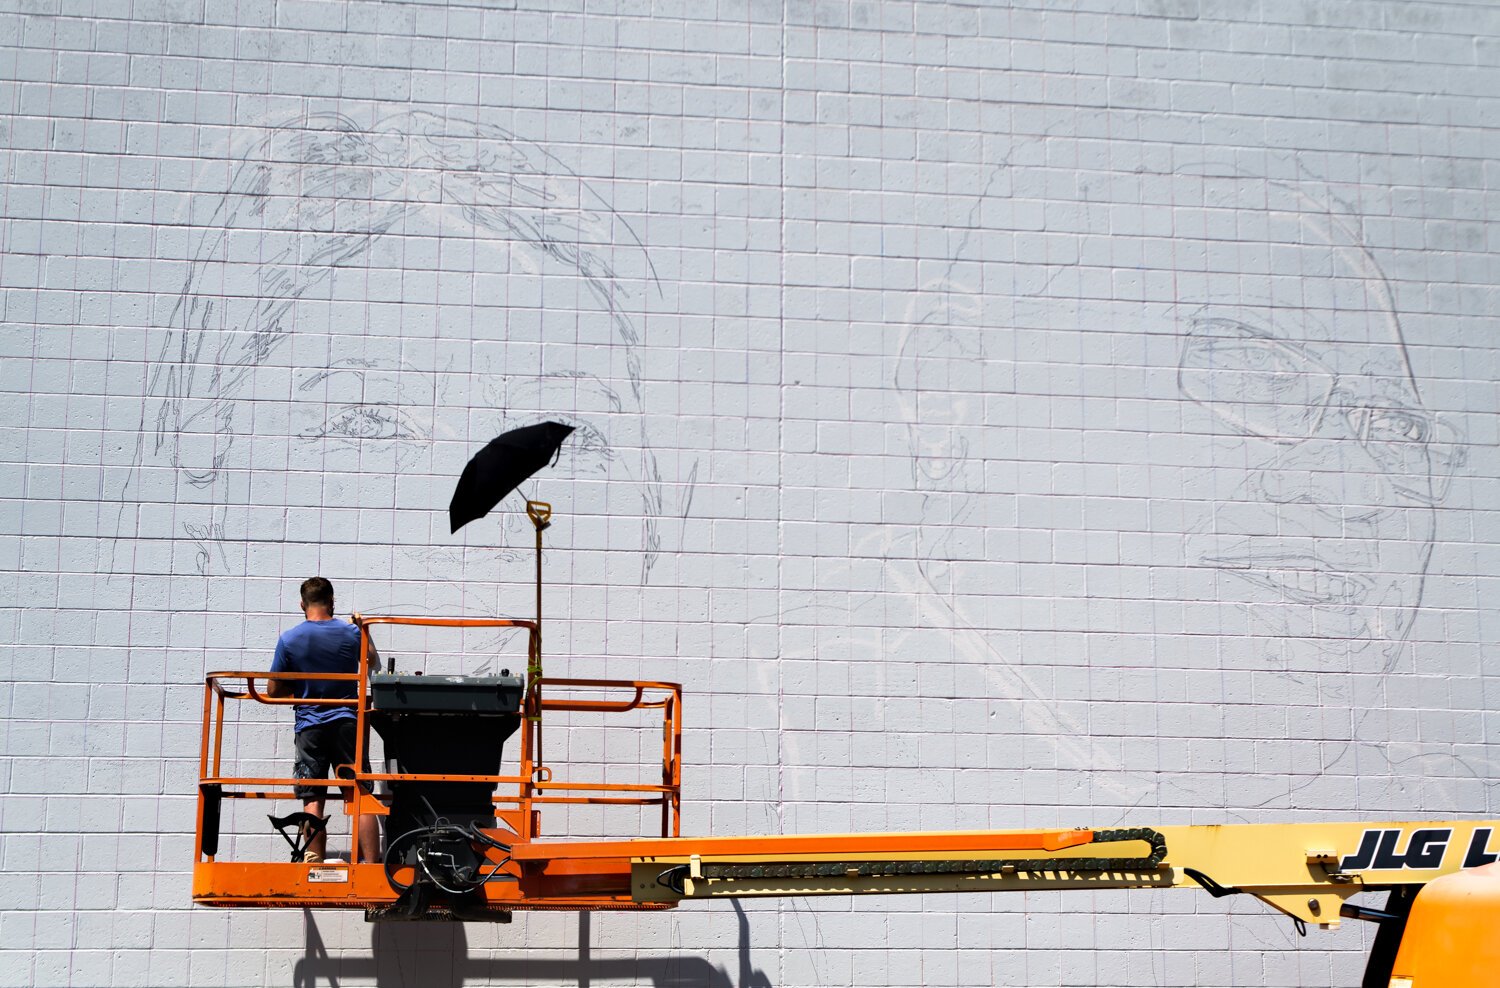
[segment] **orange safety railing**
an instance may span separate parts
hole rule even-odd
[[[215,671],[205,677],[196,845],[202,861],[216,859],[219,799],[296,799],[292,786],[337,789],[351,819],[351,860],[358,860],[359,818],[368,812],[383,816],[387,809],[367,784],[378,782],[485,782],[515,787],[512,795],[499,790],[492,798],[498,819],[515,834],[515,842],[528,842],[540,834],[540,808],[548,803],[660,807],[660,837],[680,837],[682,726],[682,692],[679,685],[665,682],[531,677],[522,699],[518,773],[500,775],[444,775],[363,771],[369,749],[370,676],[372,660],[379,661],[371,636],[371,627],[382,624],[433,627],[527,629],[530,657],[535,658],[539,644],[538,626],[533,621],[483,618],[367,617],[357,620],[362,630],[359,673],[274,673],[259,671]],[[321,780],[225,774],[223,761],[227,706],[232,701],[271,705],[353,706],[357,721],[355,762],[339,777]],[[556,777],[543,757],[543,723],[546,712],[619,713],[656,710],[661,712],[661,775],[659,784],[575,781]],[[257,685],[260,681],[357,681],[357,697],[314,700],[271,696]],[[205,847],[206,808],[212,815],[213,840]]]

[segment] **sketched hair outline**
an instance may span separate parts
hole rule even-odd
[[[200,229],[182,288],[174,304],[166,338],[149,366],[133,469],[125,482],[125,497],[143,485],[147,465],[165,465],[219,513],[228,505],[226,475],[243,467],[238,419],[247,379],[293,338],[293,309],[343,269],[354,268],[385,237],[400,237],[406,219],[419,215],[461,237],[510,242],[574,271],[609,325],[612,344],[622,351],[631,412],[643,421],[640,335],[626,305],[633,288],[615,266],[621,247],[634,263],[629,282],[662,290],[652,259],[628,222],[590,184],[549,151],[493,124],[412,111],[387,116],[367,129],[338,113],[312,113],[273,127],[235,162],[229,185]],[[661,518],[667,511],[656,454],[643,434],[636,470],[643,512],[642,583],[647,582],[661,546]],[[376,431],[413,432],[398,407],[385,416],[352,421],[344,438],[355,440]],[[224,284],[206,285],[209,269],[222,264]],[[691,497],[691,479],[675,513],[685,516]],[[222,518],[209,528],[224,536]],[[328,366],[325,373],[358,368]]]

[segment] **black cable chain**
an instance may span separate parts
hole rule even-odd
[[[706,864],[701,867],[704,879],[824,878],[845,877],[875,878],[909,875],[990,874],[1013,868],[1016,873],[1068,872],[1098,872],[1155,870],[1167,856],[1165,836],[1149,828],[1127,828],[1096,831],[1092,844],[1140,840],[1147,842],[1152,850],[1148,857],[1032,858],[942,861],[870,861],[740,864]]]

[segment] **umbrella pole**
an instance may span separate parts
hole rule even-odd
[[[531,718],[535,726],[535,772],[542,777],[551,776],[544,766],[542,751],[542,720],[541,693],[542,673],[542,581],[543,531],[549,527],[552,508],[549,503],[527,499],[526,510],[535,527],[536,565],[535,585],[536,591],[536,631],[531,640],[531,650],[528,672],[528,686],[533,698],[533,711]]]

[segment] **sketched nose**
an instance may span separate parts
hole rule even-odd
[[[1343,517],[1364,517],[1388,511],[1394,502],[1394,489],[1381,466],[1360,443],[1351,437],[1310,440],[1281,451],[1258,469],[1256,484],[1265,500],[1278,504],[1306,504],[1318,510]]]

